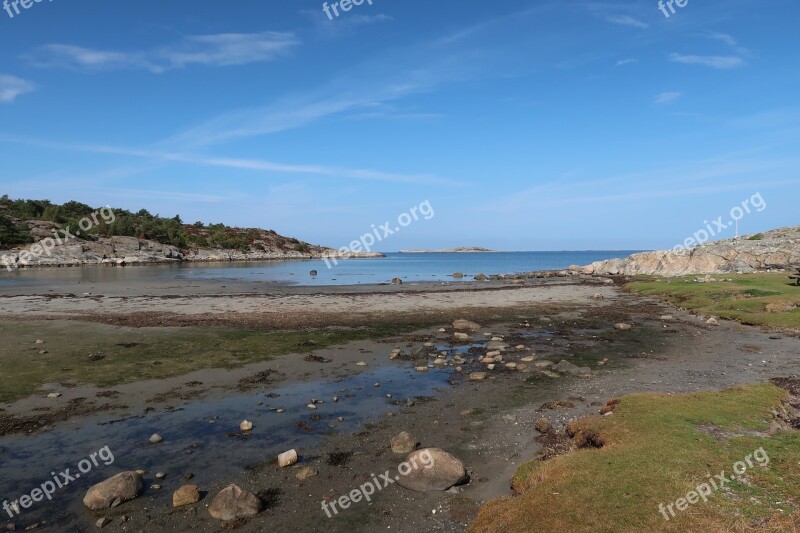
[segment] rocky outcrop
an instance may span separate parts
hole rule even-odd
[[[291,250],[273,250],[254,246],[248,251],[225,249],[194,249],[182,250],[174,246],[162,244],[154,241],[129,237],[116,236],[110,238],[98,237],[88,240],[76,238],[47,249],[38,244],[29,245],[9,250],[0,250],[0,268],[59,267],[100,265],[111,266],[122,266],[190,262],[221,262],[322,259],[329,257],[340,259],[376,258],[385,256],[379,253],[355,252],[343,252],[323,247],[315,247],[307,252],[302,252]],[[53,235],[42,230],[36,233],[37,238],[44,239]]]
[[[614,259],[596,262],[582,269],[584,274],[605,275],[657,275],[671,277],[675,276],[701,274],[715,274],[741,272],[746,273],[786,269],[800,266],[800,226],[777,229],[761,234],[703,244],[695,248],[647,252],[635,254],[625,259]]]

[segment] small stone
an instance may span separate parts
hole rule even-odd
[[[360,367],[368,366],[368,364],[366,362],[362,361],[356,363],[356,366],[362,366]]]
[[[158,472],[155,476],[156,479],[161,480],[165,478],[166,476],[166,474],[162,472]]]
[[[622,331],[631,330],[633,326],[631,324],[625,323],[619,323],[615,325],[615,328]]]
[[[341,423],[345,421],[344,417],[339,416],[337,420]]]
[[[247,432],[252,431],[253,427],[253,423],[249,421],[245,420],[240,424],[240,430],[244,432]]]
[[[152,490],[159,490],[161,489],[161,485],[159,484],[152,484],[151,487]]]
[[[521,358],[521,361],[524,362],[533,362],[535,359],[535,357],[531,356],[527,356],[529,357],[525,357]]]
[[[417,366],[419,367],[415,367],[415,371],[420,372],[426,372],[429,370],[427,366]]]
[[[373,384],[373,387],[378,388],[382,385],[378,382],[377,382]]]
[[[83,500],[84,505],[89,509],[95,511],[108,509],[130,500],[134,499],[141,495],[144,489],[144,484],[141,476],[134,472],[122,472],[91,487],[87,492]]]
[[[716,326],[719,325],[719,321],[716,318],[712,317],[706,321],[707,326],[708,325]]]
[[[674,319],[673,315],[662,315],[660,318],[660,320],[665,321],[673,321]]]
[[[163,438],[158,434],[156,433],[151,436],[149,440],[151,443],[156,444],[163,442]]]
[[[604,300],[604,296],[602,294],[598,293],[597,293],[592,296],[593,301],[594,300]]]
[[[441,328],[437,331],[440,333],[446,333],[447,330],[445,328]]]
[[[275,410],[276,413],[281,414],[285,412],[285,409],[281,408]]]
[[[391,438],[391,449],[393,453],[403,455],[413,452],[417,447],[417,441],[408,432],[404,431]]]
[[[469,321],[464,319],[460,319],[453,322],[453,329],[457,331],[470,331],[474,332],[480,329],[480,325],[474,322]]]
[[[298,456],[297,451],[293,449],[278,455],[278,461],[279,467],[283,468],[289,466],[296,464],[298,460]]]
[[[47,398],[52,398],[50,399],[58,398],[62,396],[62,394],[57,392],[53,392],[55,393],[49,393],[47,396]]]
[[[495,364],[488,364],[487,367],[488,370],[494,370],[496,366]]]
[[[542,417],[536,423],[534,427],[536,431],[543,434],[548,433],[552,428],[552,423],[548,418]]]
[[[307,406],[308,409],[312,410],[316,410],[317,408],[315,404],[311,403],[310,402]]]
[[[469,379],[472,381],[482,381],[486,379],[488,375],[484,372],[474,372],[469,375]]]
[[[332,402],[334,403],[338,403],[339,399],[339,397],[337,396],[333,396],[332,398]]]
[[[468,334],[459,332],[457,332],[453,334],[453,339],[457,341],[461,341],[465,342],[470,340],[470,338]]]
[[[45,344],[45,341],[40,339],[37,339],[34,343],[38,345]]]
[[[523,345],[517,345],[516,348],[517,350],[521,351],[526,349],[527,348]]]
[[[173,493],[173,508],[181,507],[194,504],[200,501],[200,493],[198,487],[195,485],[184,485]]]

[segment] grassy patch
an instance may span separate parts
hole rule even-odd
[[[482,508],[470,531],[479,532],[576,531],[723,531],[738,529],[795,514],[800,491],[800,431],[786,430],[766,436],[772,419],[770,410],[779,407],[786,393],[770,383],[715,392],[686,395],[636,394],[622,399],[613,416],[587,418],[577,424],[578,428],[606,443],[601,449],[583,449],[543,462],[535,461],[524,465],[517,471],[513,484],[519,495],[490,502]],[[763,446],[770,462],[762,467],[752,458],[753,467],[705,502],[701,500],[667,522],[659,511],[659,504],[672,504],[712,476],[724,471],[726,476],[733,475],[733,465]]]
[[[746,324],[762,325],[785,328],[800,328],[800,290],[786,274],[776,273],[733,275],[715,276],[734,280],[730,282],[695,283],[694,276],[668,279],[648,277],[639,279],[624,286],[628,290],[646,295],[664,297],[676,306],[702,313],[739,321]]]
[[[93,384],[100,387],[111,387],[119,384],[181,375],[204,368],[232,368],[269,359],[287,353],[301,353],[358,340],[381,338],[421,328],[420,324],[380,325],[366,327],[274,332],[245,329],[202,327],[172,328],[132,328],[69,321],[46,321],[36,322],[0,321],[0,338],[4,339],[0,351],[0,402],[8,402],[30,395],[46,383],[62,383]],[[45,340],[45,344],[35,344],[37,339]],[[103,357],[93,361],[90,355]]]

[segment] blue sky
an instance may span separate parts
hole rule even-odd
[[[0,10],[0,194],[148,210],[167,216],[271,229],[312,242],[339,247],[426,200],[436,209],[433,219],[415,222],[382,243],[382,251],[476,245],[508,250],[637,249],[671,247],[758,192],[768,207],[741,220],[746,233],[796,224],[800,191],[800,31],[800,4],[793,0],[691,0],[667,19],[654,1],[625,2],[373,0],[329,20],[317,0],[256,1],[46,0],[11,16]]]

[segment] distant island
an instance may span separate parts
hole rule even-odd
[[[401,250],[400,253],[495,253],[498,251],[479,247],[458,247],[456,248],[447,249],[439,250]]]

